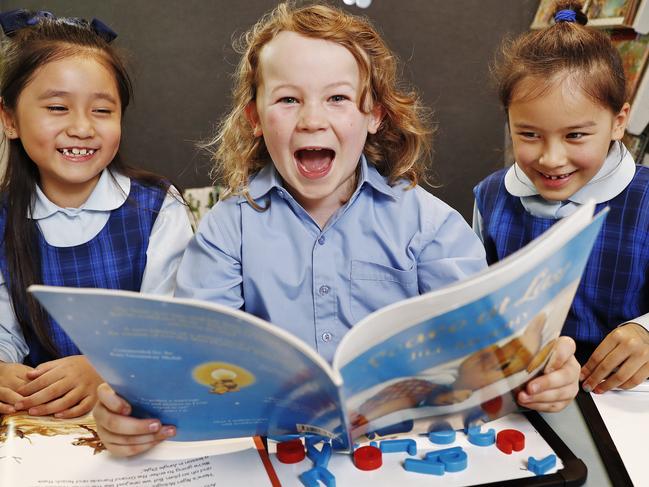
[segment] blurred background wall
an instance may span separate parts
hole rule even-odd
[[[195,148],[196,142],[207,137],[230,104],[231,76],[238,59],[231,42],[278,2],[264,0],[0,0],[1,11],[22,8],[48,10],[59,16],[98,17],[119,34],[116,44],[127,51],[135,84],[135,101],[126,114],[122,150],[129,163],[164,174],[184,188],[209,185],[209,157]],[[330,0],[333,5],[370,17],[401,60],[404,77],[420,91],[426,104],[433,108],[437,125],[432,175],[437,185],[432,192],[458,210],[470,221],[473,201],[472,188],[479,180],[503,164],[504,118],[489,80],[488,66],[502,38],[528,30],[539,0],[374,0],[367,10],[347,5],[341,0]]]

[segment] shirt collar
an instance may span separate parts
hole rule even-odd
[[[621,142],[616,142],[612,146],[601,168],[591,180],[578,191],[568,198],[569,202],[583,204],[589,199],[594,199],[597,204],[608,201],[622,192],[632,180],[635,174],[635,163],[631,154]],[[513,164],[507,172],[505,178],[505,186],[508,192],[514,196],[522,197],[529,197],[538,196],[539,193],[531,181],[525,174],[517,163]],[[558,202],[546,202],[554,206]]]
[[[130,191],[130,179],[124,175],[104,169],[95,187],[85,203],[78,208],[64,208],[60,207],[47,198],[41,189],[40,186],[36,185],[36,192],[32,202],[32,209],[28,217],[35,220],[44,219],[58,212],[60,212],[70,215],[77,214],[80,210],[101,211],[111,211],[121,206],[125,201]]]
[[[255,201],[265,196],[274,188],[283,188],[283,183],[281,177],[273,164],[269,163],[253,176],[248,187],[248,191],[251,198]],[[396,187],[392,187],[387,183],[386,178],[379,173],[375,166],[368,163],[364,153],[359,161],[360,169],[360,176],[355,192],[356,194],[365,182],[374,189],[394,199],[398,199],[400,195]],[[239,203],[244,202],[247,200],[243,197],[239,197]]]

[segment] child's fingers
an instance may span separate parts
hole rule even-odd
[[[124,457],[132,456],[147,451],[162,441],[172,436],[169,431],[164,429],[155,434],[132,436],[114,436],[104,430],[98,429],[98,433],[104,446],[113,454],[117,456]]]
[[[15,413],[17,409],[13,406],[19,401],[22,400],[22,396],[17,393],[11,389],[7,387],[0,387],[0,414],[10,414]]]
[[[85,396],[82,400],[72,407],[63,410],[54,414],[55,417],[65,419],[78,417],[83,415],[91,411],[96,401],[94,396]]]
[[[0,414],[12,414],[16,412],[16,409],[10,404],[6,404],[2,402],[0,402]]]
[[[115,393],[113,389],[106,383],[102,383],[97,388],[97,396],[100,403],[109,411],[123,415],[129,415],[131,412],[130,404]]]
[[[8,387],[0,387],[0,402],[5,403],[9,405],[14,405],[18,402],[24,399],[24,397],[15,391]]]
[[[26,383],[18,389],[18,392],[24,396],[32,396],[58,382],[65,378],[65,372],[60,369],[53,369],[42,372],[43,374],[32,380]],[[62,390],[59,395],[61,395],[69,390],[69,388],[66,390]],[[31,370],[28,375],[32,373]]]
[[[618,346],[614,348],[608,353],[590,373],[585,379],[582,384],[582,388],[587,392],[594,390],[601,383],[608,379],[609,381],[607,386],[605,386],[605,390],[616,387],[622,383],[623,374],[618,375],[623,363],[630,358],[623,347]],[[628,373],[627,377],[632,375]]]
[[[157,433],[162,428],[159,420],[150,418],[140,419],[114,413],[107,409],[102,402],[98,402],[93,409],[93,415],[96,421],[97,426],[110,433],[116,435],[130,436],[135,435],[143,435]]]
[[[605,358],[617,345],[617,343],[612,335],[608,334],[602,341],[595,350],[581,369],[580,378],[581,382],[587,380]]]
[[[53,368],[52,362],[47,362],[40,365],[36,368],[26,372],[26,376],[29,380],[33,380],[38,378]]]
[[[519,394],[519,401],[527,403],[541,402],[545,402],[557,400],[568,400],[574,398],[578,391],[578,384],[579,364],[573,355],[568,360],[563,363],[561,367],[553,372],[542,375],[534,379],[527,384],[524,391]]]
[[[631,378],[619,386],[622,389],[631,389],[637,386],[645,381],[649,378],[649,364],[646,364],[638,370]]]
[[[148,450],[163,440],[174,436],[177,430],[172,426],[162,426],[158,420],[146,419],[138,419],[113,413],[108,410],[99,402],[92,411],[96,421],[97,431],[102,441],[109,451],[120,456],[131,456]]]
[[[42,405],[61,398],[74,388],[74,384],[63,380],[59,380],[49,385],[26,397],[18,403],[16,404],[16,408],[33,410],[32,408]],[[41,414],[48,414],[52,411],[48,408],[49,413],[38,413]]]
[[[120,446],[135,445],[139,445],[158,442],[168,438],[174,436],[176,432],[174,426],[162,426],[158,423],[159,428],[156,432],[149,431],[143,434],[126,435],[122,434],[117,434],[113,431],[102,428],[99,424],[97,427],[103,442]]]
[[[524,390],[519,393],[517,397],[520,404],[528,408],[530,403],[547,403],[569,401],[575,397],[578,391],[578,383],[570,383],[554,388],[545,389],[533,395]]]
[[[54,414],[72,407],[78,404],[86,395],[82,389],[73,388],[63,395],[53,395],[52,400],[40,404],[34,407],[30,407],[28,411],[30,415],[38,416]]]
[[[628,381],[631,381],[634,376],[641,371],[646,364],[645,360],[643,358],[635,356],[629,356],[622,364],[619,368],[618,368],[601,382],[596,384],[592,390],[596,393],[603,393],[615,388],[620,387]],[[643,379],[636,383],[641,383]]]
[[[547,374],[560,369],[572,358],[574,358],[576,347],[574,340],[570,337],[562,336],[558,338],[558,339],[544,370],[545,373]]]

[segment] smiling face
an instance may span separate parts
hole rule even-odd
[[[76,55],[48,63],[37,71],[18,97],[17,105],[14,114],[3,109],[2,116],[7,137],[20,139],[26,153],[39,169],[41,189],[50,200],[62,207],[77,207],[84,203],[97,183],[101,172],[112,161],[118,150],[121,133],[121,105],[115,78],[107,67],[89,55]]]
[[[354,191],[355,173],[368,133],[376,133],[380,123],[380,108],[375,107],[367,114],[359,109],[360,77],[358,65],[352,53],[338,43],[303,36],[293,32],[283,31],[264,46],[260,54],[260,81],[255,102],[249,105],[247,114],[257,136],[263,136],[266,147],[288,191],[322,226]]]
[[[608,108],[592,100],[571,77],[564,77],[550,85],[548,89],[537,95],[540,81],[529,77],[519,82],[514,91],[508,113],[515,160],[537,189],[545,200],[565,201],[590,181],[602,167],[608,153],[611,141],[623,138],[630,106],[626,103],[619,113],[614,113]]]

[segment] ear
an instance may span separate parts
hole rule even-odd
[[[8,139],[15,139],[19,138],[17,127],[14,117],[8,110],[5,106],[4,102],[0,98],[0,117],[2,122],[3,128],[5,134]]]
[[[253,135],[256,137],[261,137],[263,134],[263,132],[258,114],[255,100],[252,100],[246,105],[245,110],[245,115],[253,130]]]
[[[625,131],[629,118],[630,106],[628,102],[623,105],[621,110],[615,116],[612,129],[611,140],[621,140],[625,133]]]
[[[368,134],[376,134],[378,130],[385,115],[385,112],[383,108],[380,104],[375,104],[371,110],[369,114],[370,118],[368,125]]]

